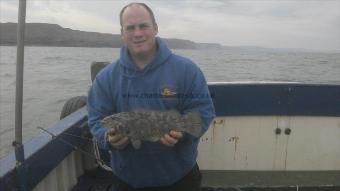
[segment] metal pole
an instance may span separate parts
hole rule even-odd
[[[18,184],[18,189],[23,191],[27,190],[27,175],[26,171],[25,162],[24,149],[22,143],[22,121],[23,89],[23,85],[24,63],[24,41],[25,27],[26,5],[26,0],[19,0],[19,10],[17,30],[17,49],[16,72],[16,89],[15,112],[15,140],[14,144],[15,148],[16,163],[16,167],[17,171],[16,176]]]
[[[23,85],[24,53],[24,41],[25,27],[26,5],[26,0],[19,0],[19,12],[17,30],[17,48],[16,69],[16,91],[15,112],[15,145],[18,146],[22,145],[22,116],[23,94]]]

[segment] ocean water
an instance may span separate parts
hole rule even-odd
[[[25,47],[23,115],[23,138],[26,142],[41,132],[37,127],[42,127],[46,128],[57,122],[63,105],[68,99],[74,96],[86,95],[91,84],[90,75],[90,66],[93,61],[111,61],[117,59],[119,55],[119,49],[107,48],[85,48],[63,47]],[[201,69],[205,75],[208,82],[212,82],[225,81],[229,82],[250,81],[280,81],[310,83],[315,83],[340,84],[340,53],[316,53],[265,51],[208,50],[174,50],[175,53],[191,58]],[[11,144],[14,139],[15,86],[16,54],[16,47],[6,46],[0,46],[0,158],[13,149]]]

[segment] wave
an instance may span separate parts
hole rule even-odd
[[[0,62],[0,65],[7,65],[11,63],[5,62]]]
[[[319,64],[328,64],[328,61],[326,60],[323,60],[319,61]]]
[[[5,73],[5,75],[4,73],[2,77],[9,78],[15,77],[14,76],[14,74],[9,73]]]
[[[14,128],[7,128],[9,129],[5,129],[1,131],[0,130],[0,135],[6,135],[4,134],[12,132],[16,129]]]

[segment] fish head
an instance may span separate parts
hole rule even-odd
[[[123,135],[126,136],[131,137],[133,134],[133,129],[131,127],[131,122],[130,122],[124,118],[120,117],[112,117],[112,123],[111,121],[112,128],[115,128],[118,133]]]

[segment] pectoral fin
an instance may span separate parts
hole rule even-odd
[[[131,140],[132,144],[135,149],[139,149],[140,148],[142,143],[141,144],[141,140]]]

